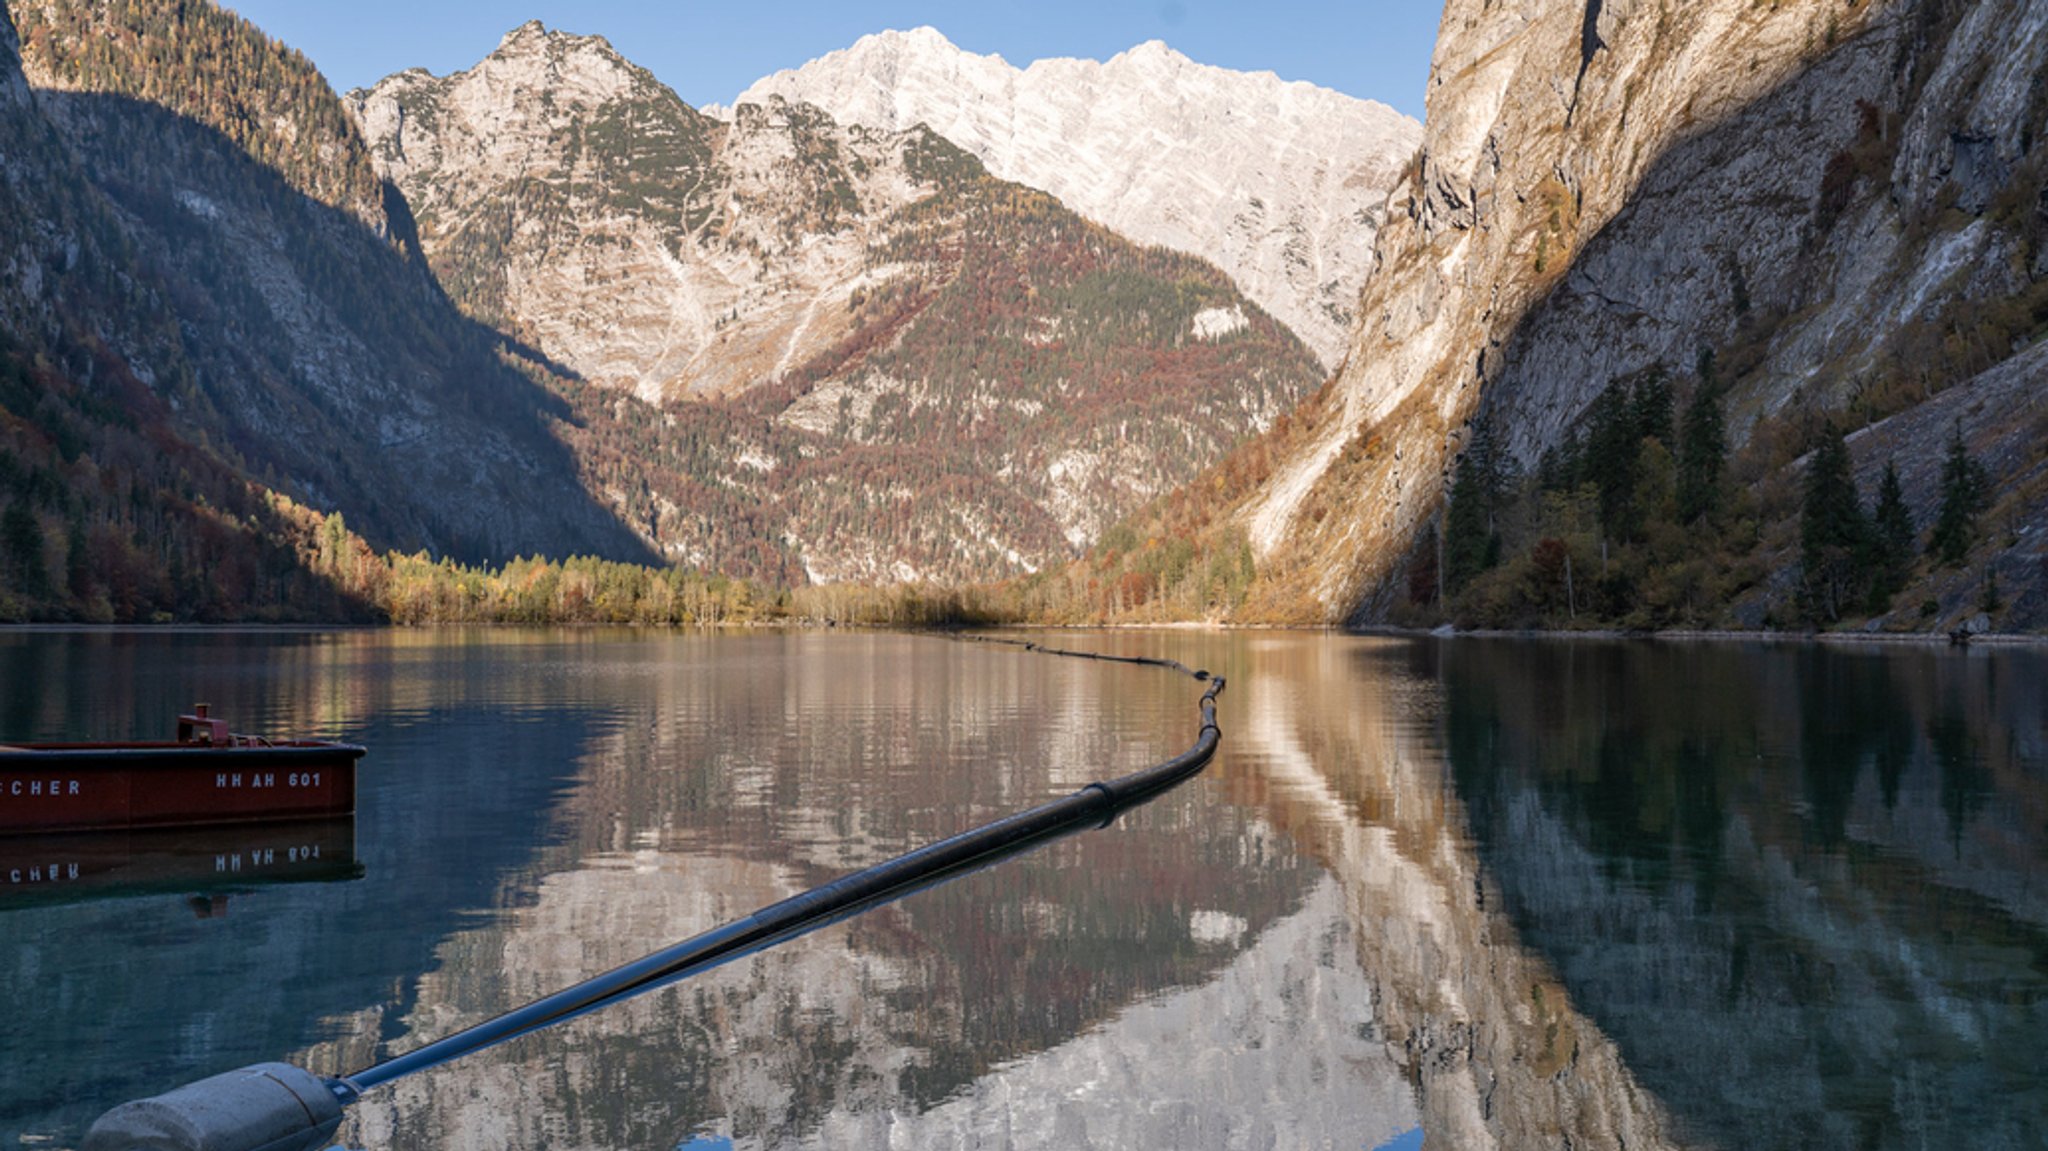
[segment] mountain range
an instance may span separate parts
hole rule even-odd
[[[210,3],[41,1],[0,5],[0,615],[232,615],[320,601],[314,615],[368,610],[308,573],[333,569],[336,540],[494,563],[534,550],[682,563],[775,583],[1014,580],[990,601],[1020,619],[1477,622],[1497,626],[1860,626],[1888,630],[2048,625],[2048,436],[2033,409],[2048,324],[2048,95],[2048,0],[1644,5],[1450,0],[1418,151],[1384,110],[1307,87],[1201,67],[1154,43],[1102,63],[1046,60],[1025,69],[961,51],[930,30],[880,34],[753,88],[729,109],[693,110],[602,40],[522,26],[476,68],[443,77],[408,71],[340,99],[305,59]],[[1845,484],[1832,588],[1816,589],[1815,485]],[[1962,537],[1933,544],[1966,490]]]
[[[849,48],[759,80],[736,99],[735,107],[782,98],[819,107],[843,123],[892,132],[922,124],[981,159],[993,174],[1050,192],[1072,209],[1138,241],[1200,256],[1218,264],[1251,298],[1309,343],[1327,367],[1334,369],[1345,353],[1390,189],[1421,143],[1421,125],[1386,106],[1309,84],[1198,64],[1159,41],[1146,42],[1105,62],[1066,58],[1040,60],[1021,70],[997,56],[964,52],[931,27],[866,35]]]
[[[1038,191],[990,177],[980,162],[920,124],[893,131],[843,125],[811,105],[770,98],[720,122],[697,112],[600,38],[550,32],[536,22],[515,29],[483,63],[445,78],[407,71],[348,97],[378,169],[411,204],[426,257],[455,300],[475,319],[509,331],[584,382],[643,400],[615,414],[638,430],[606,453],[601,491],[647,541],[673,560],[774,579],[867,583],[985,579],[1051,566],[1293,405],[1321,376],[1313,355],[1210,264],[1133,244]],[[763,541],[784,559],[760,563]]]

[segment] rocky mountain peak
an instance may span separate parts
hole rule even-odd
[[[1111,58],[1105,66],[1112,69],[1118,66],[1163,67],[1174,69],[1191,66],[1200,67],[1190,58],[1172,48],[1163,40],[1153,39],[1135,46]]]
[[[540,56],[555,59],[587,53],[604,59],[630,71],[634,67],[614,48],[605,36],[594,34],[578,34],[559,29],[550,29],[536,18],[509,30],[488,59],[501,58],[505,59]]]
[[[565,33],[532,20],[511,30],[492,53],[470,69],[439,78],[419,68],[401,72],[345,97],[383,172],[403,187],[422,226],[431,234],[507,179],[524,179],[565,189],[591,174],[580,162],[586,153],[633,141],[631,164],[648,182],[645,193],[665,202],[686,194],[680,189],[705,153],[705,137],[718,126],[686,105],[644,69],[627,60],[602,36]]]
[[[531,87],[537,80],[545,82],[554,99],[588,107],[625,95],[654,82],[651,76],[625,59],[604,37],[549,30],[540,20],[532,20],[509,31],[496,50],[475,68],[492,85],[521,88]]]
[[[544,41],[550,34],[543,21],[535,17],[507,32],[501,39],[499,51],[503,51],[509,45],[538,43]]]
[[[1342,356],[1389,189],[1419,143],[1420,125],[1385,106],[1267,73],[1248,74],[1196,63],[1159,40],[1139,45],[1107,61],[1050,58],[1020,69],[995,56],[964,51],[931,28],[873,34],[795,70],[778,73],[754,84],[734,103],[763,102],[771,93],[818,105],[840,122],[895,132],[921,122],[982,160],[994,175],[1048,191],[1084,215],[1144,242],[1202,256],[1218,264],[1256,301],[1301,336],[1329,366]]]
[[[861,37],[856,43],[853,50],[884,51],[906,54],[913,53],[931,55],[957,53],[961,51],[939,30],[929,25],[922,25],[908,30],[886,30]]]

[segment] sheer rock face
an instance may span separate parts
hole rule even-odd
[[[1745,372],[1728,401],[1737,440],[1790,403],[1837,406],[1903,355],[1909,326],[2012,297],[2041,273],[2030,221],[2001,218],[1995,205],[2024,182],[2043,117],[2036,77],[2048,55],[2048,4],[1995,0],[1960,11],[1906,0],[1850,6],[1809,1],[1774,4],[1451,0],[1437,47],[1421,163],[1395,193],[1331,413],[1242,510],[1266,567],[1300,573],[1314,614],[1336,619],[1382,611],[1396,565],[1436,513],[1468,419],[1485,407],[1513,457],[1525,466],[1558,440],[1613,378],[1654,366],[1689,373],[1700,351],[1748,340],[1761,347],[1763,368]],[[1336,503],[1345,514],[1312,518],[1301,513]]]
[[[815,107],[771,97],[720,122],[698,113],[601,39],[551,33],[536,22],[516,29],[476,68],[443,78],[404,72],[348,97],[379,167],[413,205],[423,246],[448,292],[474,316],[509,331],[588,382],[664,406],[627,413],[646,434],[620,453],[689,481],[628,520],[649,523],[648,541],[679,562],[726,564],[714,540],[743,534],[747,549],[784,548],[813,582],[964,581],[1014,575],[1063,561],[1116,521],[1220,457],[1237,439],[1268,426],[1319,378],[1313,353],[1212,266],[1182,254],[1143,248],[1074,214],[1048,194],[992,178],[979,161],[919,124],[897,132],[842,125]],[[614,485],[630,500],[642,474]]]
[[[476,68],[444,78],[408,70],[348,97],[385,173],[411,200],[427,248],[452,293],[475,313],[516,331],[595,384],[630,389],[651,403],[686,396],[725,395],[803,363],[848,336],[855,326],[848,298],[891,278],[892,269],[870,269],[866,256],[889,214],[933,194],[906,167],[905,153],[923,134],[876,135],[843,129],[812,109],[778,105],[753,109],[728,127],[697,112],[600,38],[550,33],[536,21],[516,29]]]
[[[1048,191],[1081,213],[1139,241],[1201,256],[1223,267],[1245,292],[1307,342],[1329,368],[1342,358],[1360,290],[1371,271],[1373,238],[1384,217],[1385,196],[1420,141],[1420,125],[1385,106],[1303,83],[1200,65],[1155,40],[1108,60],[1050,59],[1020,70],[998,57],[964,52],[931,28],[874,34],[802,67],[762,79],[737,98],[736,107],[779,97],[818,105],[843,122],[894,132],[922,123],[981,159],[995,175]]]

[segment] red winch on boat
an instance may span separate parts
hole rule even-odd
[[[234,734],[201,703],[192,714],[180,716],[174,741],[0,744],[0,834],[142,827],[180,826],[328,817],[352,813],[355,805],[355,761],[366,752],[361,746],[323,741],[266,739]]]

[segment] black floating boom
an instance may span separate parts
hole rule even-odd
[[[341,1125],[342,1110],[367,1090],[722,965],[1076,832],[1109,825],[1116,817],[1191,778],[1211,762],[1221,737],[1214,709],[1226,680],[1172,661],[1063,651],[1015,641],[990,640],[1048,654],[1170,668],[1209,684],[1200,701],[1202,724],[1196,744],[1174,759],[1113,780],[1093,783],[1073,794],[871,866],[429,1044],[338,1079],[320,1077],[284,1063],[262,1064],[202,1080],[166,1094],[116,1107],[96,1122],[83,1144],[84,1151],[318,1151]]]

